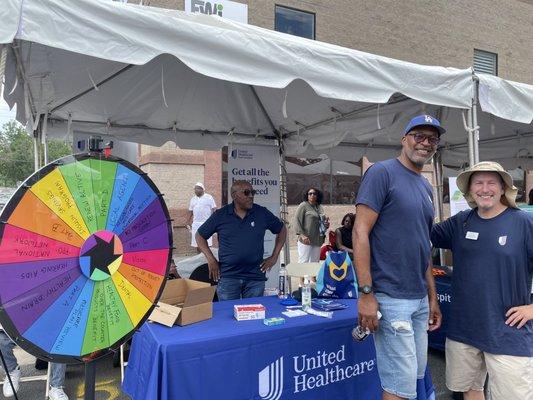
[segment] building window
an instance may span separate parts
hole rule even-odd
[[[282,6],[275,5],[275,31],[286,33],[293,35],[311,39],[315,39],[315,14]]]
[[[489,74],[497,76],[498,75],[497,66],[497,59],[498,57],[496,53],[487,52],[482,50],[474,49],[474,70],[477,72]]]

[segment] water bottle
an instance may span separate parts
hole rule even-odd
[[[279,271],[278,293],[278,298],[281,299],[287,299],[288,297],[289,286],[288,283],[288,274],[284,263],[281,263],[281,265]]]
[[[310,276],[306,275],[304,277],[304,282],[301,293],[302,303],[302,310],[306,311],[307,309],[311,308],[311,289],[309,277]]]
[[[366,339],[370,334],[371,333],[369,329],[364,329],[359,325],[357,325],[357,326],[353,328],[351,333],[354,340],[359,341]]]
[[[357,325],[357,326],[353,328],[351,334],[352,334],[352,338],[357,341],[362,341],[368,337],[371,333],[369,329],[368,328],[364,329],[359,325]],[[377,316],[378,320],[380,320],[382,316],[382,315],[379,310],[378,312],[377,310]]]

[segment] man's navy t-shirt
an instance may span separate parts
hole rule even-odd
[[[234,211],[234,204],[230,203],[218,210],[198,229],[198,233],[206,240],[211,237],[214,233],[218,233],[219,249],[219,261],[221,276],[225,278],[231,278],[251,280],[266,280],[265,274],[260,271],[260,265],[263,261],[264,245],[264,236],[267,229],[277,235],[283,227],[282,221],[264,207],[255,203],[242,220]]]
[[[356,204],[364,204],[379,214],[376,222],[370,234],[371,272],[374,291],[384,293],[394,298],[411,299],[419,299],[427,296],[427,284],[424,276],[428,266],[430,251],[430,241],[429,236],[433,221],[434,213],[431,185],[425,177],[407,168],[397,158],[373,164],[365,173],[357,197]]]
[[[450,339],[470,345],[492,354],[501,354],[517,356],[533,356],[533,320],[520,329],[505,325],[505,314],[511,307],[531,304],[530,295],[533,271],[533,217],[524,211],[509,208],[496,217],[483,220],[477,213],[476,209],[461,212],[441,223],[434,226],[431,235],[432,242],[435,247],[451,249],[453,253],[452,298],[447,335]]]

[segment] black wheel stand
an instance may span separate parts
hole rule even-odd
[[[18,400],[18,397],[11,379],[10,373],[8,371],[6,363],[3,355],[1,351],[0,352],[0,356],[2,364],[10,385],[12,389],[14,394],[15,400]]]
[[[95,372],[96,370],[95,365],[95,361],[91,361],[85,364],[85,389],[84,400],[95,400]]]

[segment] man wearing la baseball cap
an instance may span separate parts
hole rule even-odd
[[[446,345],[446,384],[450,390],[465,393],[465,399],[484,399],[483,390],[488,371],[492,400],[523,399],[533,399],[533,305],[531,301],[531,288],[533,272],[533,216],[517,208],[515,199],[517,192],[510,175],[497,162],[480,162],[458,175],[457,184],[472,209],[461,212],[432,228],[431,239],[434,246],[453,250],[454,268],[452,282],[452,299]]]
[[[440,326],[441,318],[432,272],[429,267],[430,251],[430,232],[434,217],[434,211],[431,185],[421,173],[425,163],[435,154],[441,135],[445,133],[438,120],[431,115],[420,115],[413,118],[407,125],[403,133],[401,155],[397,158],[376,163],[367,170],[360,186],[356,203],[356,221],[353,231],[355,262],[360,294],[358,305],[358,323],[363,328],[375,332],[375,340],[378,370],[384,392],[382,399],[394,399],[415,398],[417,379],[424,377],[427,361],[427,329],[434,330]],[[378,307],[382,315],[379,323],[377,316]]]

